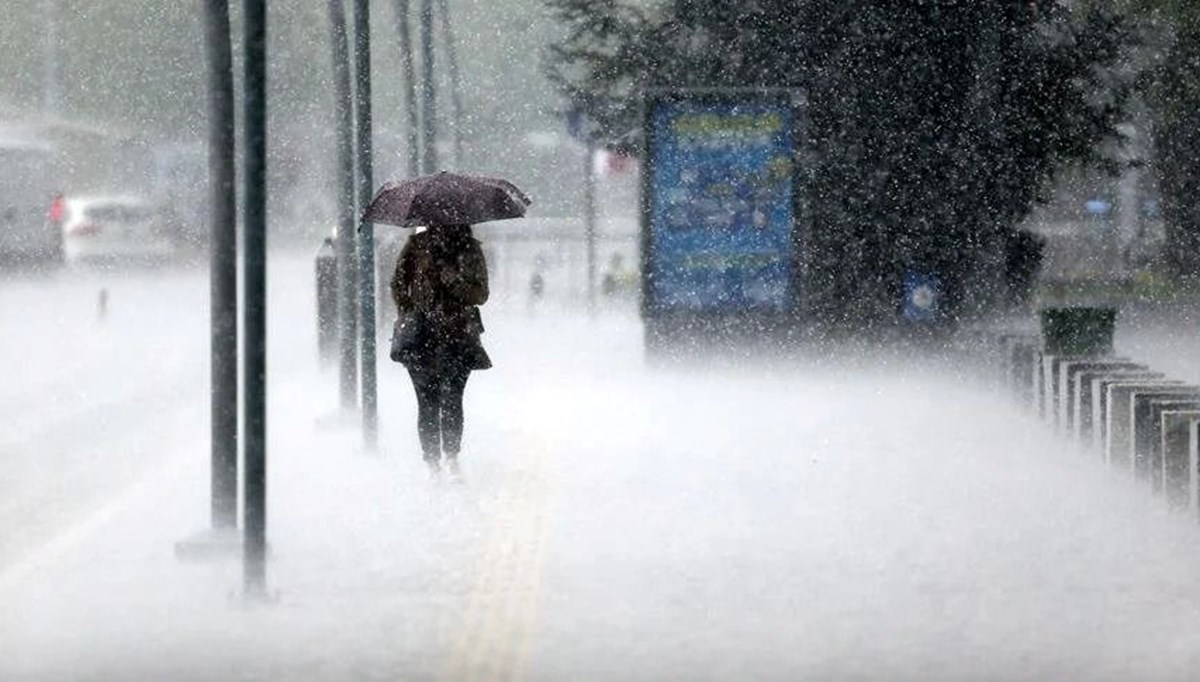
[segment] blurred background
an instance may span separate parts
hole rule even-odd
[[[1147,0],[1005,3],[980,11],[945,2],[902,12],[878,3],[762,2],[748,9],[686,1],[598,3],[581,0],[507,0],[502,5],[448,0],[439,6],[436,53],[439,167],[510,178],[535,198],[532,217],[555,220],[568,243],[582,216],[582,143],[570,134],[563,114],[574,108],[593,116],[600,194],[595,205],[614,247],[601,250],[601,263],[618,254],[636,268],[637,132],[630,124],[638,86],[796,86],[810,93],[820,169],[814,176],[814,292],[834,302],[869,282],[859,310],[835,309],[826,313],[860,327],[895,305],[898,271],[924,262],[953,278],[971,270],[970,245],[1035,235],[1044,242],[1041,290],[1061,294],[1081,286],[1112,289],[1134,297],[1159,296],[1196,277],[1200,228],[1190,191],[1197,183],[1195,144],[1197,12],[1189,3]],[[164,240],[198,254],[207,239],[204,58],[201,15],[192,5],[131,0],[94,4],[59,0],[10,0],[0,32],[0,143],[7,235],[0,251],[11,260],[58,258],[63,247],[42,226],[55,196],[118,199],[118,211],[137,213],[139,202],[160,213]],[[269,213],[274,244],[317,245],[336,220],[335,127],[328,13],[323,3],[277,0],[269,6]],[[402,176],[409,151],[396,3],[376,2],[373,9],[374,149],[377,181]],[[992,114],[971,131],[944,124],[963,117],[957,101],[921,108],[961,85]],[[52,211],[62,221],[88,210],[65,202]],[[232,8],[235,63],[241,58],[237,4]],[[963,307],[972,308],[972,284],[962,283]],[[533,247],[522,268],[533,270],[539,249]]]

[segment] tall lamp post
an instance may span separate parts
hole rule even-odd
[[[399,40],[401,62],[404,85],[404,100],[407,122],[406,142],[407,152],[407,173],[409,177],[415,177],[421,173],[421,152],[419,134],[419,114],[417,92],[416,74],[410,24],[410,0],[395,0],[394,9],[396,29]]]
[[[44,115],[52,116],[58,114],[61,106],[61,89],[59,21],[59,0],[42,0],[42,24],[44,28],[43,43],[43,79],[42,83],[43,93],[42,109]]]
[[[210,240],[210,509],[211,518],[210,529],[175,543],[175,553],[178,558],[186,560],[235,555],[242,545],[238,531],[238,450],[239,446],[238,335],[234,89],[228,0],[205,0],[203,7],[208,83],[209,151],[208,155]]]
[[[438,166],[437,151],[437,127],[436,96],[434,78],[434,0],[421,0],[419,19],[421,66],[421,82],[422,110],[421,114],[422,134],[422,173],[429,174],[436,172]]]
[[[338,289],[339,353],[339,384],[342,410],[351,411],[356,407],[358,383],[357,326],[355,246],[355,214],[354,123],[349,52],[343,0],[329,0],[335,113],[338,201],[338,218],[336,248]]]
[[[360,312],[361,330],[361,401],[364,442],[367,449],[376,449],[378,430],[377,407],[375,281],[375,253],[373,225],[360,219],[372,197],[373,184],[370,32],[370,0],[354,0],[356,157],[357,161],[357,196]]]
[[[215,531],[232,529],[237,527],[238,443],[237,270],[234,87],[228,0],[207,0],[204,5],[209,87],[209,168],[211,233],[210,256],[211,398],[211,503],[212,526]]]
[[[265,555],[266,551],[266,215],[266,0],[244,0],[244,183],[244,283],[245,287],[244,330],[244,424],[245,432],[244,471],[244,587],[247,597],[264,597],[266,589]]]

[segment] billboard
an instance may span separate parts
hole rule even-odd
[[[692,96],[676,94],[648,99],[646,114],[647,161],[643,188],[645,311],[714,312],[785,312],[795,305],[794,203],[793,150],[794,111],[787,93],[728,93]]]

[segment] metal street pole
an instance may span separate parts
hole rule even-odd
[[[435,173],[438,167],[437,146],[436,96],[434,78],[434,0],[421,0],[420,17],[421,79],[422,107],[422,167],[425,174]]]
[[[61,78],[59,52],[59,0],[42,0],[44,37],[43,44],[43,98],[42,107],[44,115],[59,115],[61,105]]]
[[[213,530],[237,528],[238,426],[238,386],[237,273],[234,86],[228,0],[206,0],[204,18],[208,60],[209,157],[210,224],[211,432],[211,515]]]
[[[368,450],[375,450],[378,440],[376,354],[375,263],[374,229],[372,224],[360,220],[358,225],[359,245],[359,271],[361,315],[361,399],[364,443]],[[373,196],[373,164],[370,38],[370,0],[354,0],[355,70],[356,153],[358,170],[357,215],[361,216]]]
[[[357,325],[355,245],[355,190],[353,112],[350,67],[344,4],[341,0],[329,0],[332,50],[337,163],[336,170],[338,190],[338,220],[336,246],[338,280],[338,314],[340,334],[340,358],[339,367],[341,407],[350,412],[357,406],[358,377],[357,372]]]
[[[451,96],[454,149],[454,164],[456,169],[461,168],[463,151],[463,126],[462,121],[463,109],[461,93],[462,88],[460,71],[457,56],[457,48],[451,22],[448,0],[438,0],[438,10],[442,33],[442,37],[446,53],[451,86]]]
[[[247,596],[264,596],[266,587],[265,558],[266,536],[266,168],[266,0],[244,0],[244,183],[244,272],[245,294],[244,323],[244,420],[245,436],[244,471],[244,589]]]
[[[594,161],[596,150],[596,146],[589,130],[585,129],[584,188],[584,215],[587,258],[587,294],[588,310],[590,314],[594,314],[596,310],[596,242],[597,238],[596,229],[596,189]]]
[[[415,177],[421,173],[421,153],[419,135],[419,116],[416,78],[410,21],[410,0],[395,0],[394,7],[397,34],[399,38],[401,63],[404,82],[404,100],[408,127],[406,132],[407,162],[407,173],[409,177]]]

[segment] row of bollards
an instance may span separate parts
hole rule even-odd
[[[1200,387],[1173,379],[1147,365],[1113,354],[1112,337],[1115,311],[1107,308],[1060,308],[1042,310],[1040,332],[1007,332],[990,335],[991,366],[998,367],[998,378],[1006,390],[1041,419],[1109,467],[1127,475],[1163,496],[1172,508],[1186,510],[1200,521]]]

